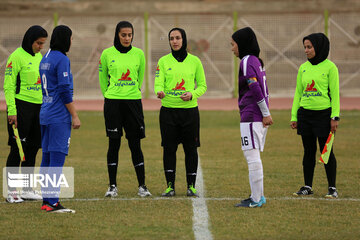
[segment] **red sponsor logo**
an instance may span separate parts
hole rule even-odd
[[[316,92],[317,90],[318,89],[314,88],[315,84],[315,82],[313,79],[311,84],[307,84],[307,86],[305,90],[307,92]]]
[[[122,74],[121,78],[117,80],[122,81],[129,81],[133,80],[129,77],[130,73],[129,69],[127,69],[127,72]]]
[[[12,62],[10,62],[7,67],[8,68],[12,68]]]
[[[37,82],[36,81],[35,85],[40,85],[41,84],[41,80],[39,75]]]
[[[174,90],[184,90],[185,91],[186,90],[185,87],[182,86],[186,83],[185,82],[183,78],[182,81],[179,85],[179,83],[176,84],[175,88],[171,89]]]

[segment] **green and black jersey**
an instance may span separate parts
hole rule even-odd
[[[297,77],[297,81],[295,94],[292,108],[291,121],[297,121],[297,112],[300,107],[310,110],[323,110],[331,107],[331,117],[339,116],[340,112],[339,82],[339,74],[336,65],[330,60],[327,59],[317,65],[313,65],[308,61],[302,64],[299,69]]]
[[[102,93],[105,98],[112,99],[141,99],[141,88],[144,76],[145,66],[145,59],[143,51],[139,48],[133,47],[126,53],[120,53],[113,45],[112,47],[105,49],[102,53],[99,64],[99,80]]]
[[[41,53],[37,53],[33,56],[27,52],[21,47],[19,47],[10,55],[7,62],[5,71],[4,86],[4,92],[8,111],[8,115],[17,115],[17,112],[15,102],[15,98],[21,100],[32,103],[37,104],[42,104],[42,98],[41,81],[39,73],[39,67],[42,57]]]
[[[207,88],[204,70],[201,62],[199,58],[189,53],[183,62],[179,62],[170,54],[164,56],[159,59],[156,72],[154,87],[155,94],[161,91],[165,92],[165,96],[162,100],[162,106],[170,108],[192,108],[198,106],[197,99],[206,92]],[[179,97],[186,92],[192,92],[192,100],[188,101],[184,101]]]

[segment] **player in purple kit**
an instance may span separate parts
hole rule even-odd
[[[40,74],[42,81],[43,102],[40,112],[40,118],[42,141],[42,146],[43,154],[40,172],[49,174],[51,177],[53,173],[60,175],[65,161],[65,158],[68,153],[70,142],[71,126],[75,129],[80,128],[81,123],[74,106],[73,99],[73,79],[70,67],[70,61],[66,54],[70,49],[72,38],[72,33],[71,28],[61,25],[54,28],[51,38],[50,48],[41,61],[40,66]],[[74,213],[75,211],[62,206],[59,201],[59,196],[60,188],[53,188],[56,194],[45,194],[42,188],[43,198],[43,204],[41,209],[50,212],[54,212],[63,213],[67,212]]]
[[[244,156],[248,164],[251,193],[250,197],[235,205],[237,207],[260,207],[267,202],[264,196],[263,183],[263,170],[260,153],[264,149],[267,127],[273,124],[269,109],[269,98],[265,72],[262,61],[259,57],[260,50],[254,31],[249,27],[245,27],[235,32],[232,36],[231,44],[234,55],[241,58],[238,81],[239,95],[238,102],[241,118],[240,125],[242,148]]]

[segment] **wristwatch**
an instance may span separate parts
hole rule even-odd
[[[340,121],[340,117],[336,116],[330,119],[337,121]]]

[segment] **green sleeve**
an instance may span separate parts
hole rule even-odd
[[[21,69],[20,68],[20,64],[18,63],[18,59],[13,55],[11,55],[8,60],[6,65],[4,83],[4,93],[7,106],[8,114],[9,116],[13,115],[17,115],[15,100],[16,89],[17,77]]]
[[[143,52],[141,50],[140,59],[140,64],[138,72],[138,84],[140,91],[141,89],[144,77],[145,69],[145,57]]]
[[[106,53],[105,55],[104,52],[103,52],[100,59],[99,66],[99,81],[101,90],[103,95],[105,95],[105,93],[107,90],[109,82],[108,73],[106,57]]]
[[[297,122],[297,112],[300,106],[300,103],[303,90],[302,81],[302,69],[300,66],[297,77],[296,88],[294,97],[293,102],[291,114],[291,121],[293,121]]]
[[[329,85],[331,101],[331,106],[332,110],[331,114],[331,118],[340,116],[340,106],[339,87],[339,75],[337,67],[336,68],[335,64],[330,68],[329,75]]]
[[[156,94],[161,91],[165,92],[164,91],[164,82],[165,78],[164,73],[164,68],[162,59],[161,58],[158,62],[158,63],[155,76],[154,86],[154,90],[155,94]]]
[[[191,90],[192,95],[193,99],[196,99],[203,95],[206,92],[207,88],[206,80],[204,70],[201,61],[198,59],[196,71],[195,75],[195,79],[197,84],[197,88],[195,90]]]

